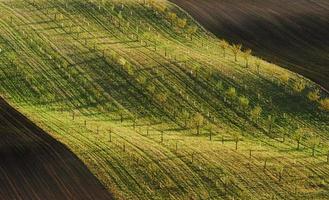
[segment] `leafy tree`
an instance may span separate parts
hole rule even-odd
[[[315,152],[316,148],[319,144],[320,143],[320,139],[316,136],[311,136],[308,141],[308,143],[310,146],[312,150],[312,154],[313,158],[315,156]]]
[[[168,94],[166,93],[160,93],[156,95],[156,98],[159,102],[160,103],[162,104],[166,102],[168,98]]]
[[[224,89],[223,82],[222,81],[218,81],[215,86],[216,89],[222,91]]]
[[[235,143],[235,148],[237,151],[238,147],[238,143],[241,139],[241,137],[240,133],[239,133],[235,131],[235,133],[234,131],[232,137],[233,135],[233,139]]]
[[[275,122],[275,117],[274,117],[271,115],[269,115],[266,122],[267,122],[268,128],[268,133],[271,134],[272,133],[272,129]]]
[[[195,74],[195,77],[198,78],[199,73],[201,69],[201,67],[197,65],[193,67],[193,70]]]
[[[187,20],[185,19],[178,18],[177,21],[177,26],[182,29],[184,29],[185,28],[187,24]]]
[[[293,138],[297,143],[297,150],[301,149],[300,148],[300,144],[305,134],[305,129],[299,128],[295,130],[293,134]]]
[[[168,20],[170,21],[171,25],[173,25],[177,18],[177,14],[172,12],[169,12],[167,15]]]
[[[299,93],[303,91],[305,89],[306,85],[305,81],[301,80],[297,81],[296,81],[293,86],[293,90],[297,93]]]
[[[258,105],[256,106],[250,111],[250,115],[253,120],[257,123],[260,117],[262,112],[262,108]]]
[[[239,104],[241,108],[241,109],[246,110],[248,108],[249,104],[249,99],[247,97],[241,96],[243,97],[239,97]]]
[[[153,97],[156,89],[156,86],[153,84],[149,84],[147,87],[147,89],[151,94],[152,98]]]
[[[329,98],[325,98],[325,99],[320,100],[319,105],[320,103],[320,108],[325,111],[329,112]]]
[[[235,59],[235,61],[237,61],[237,57],[240,51],[241,51],[242,45],[238,44],[240,45],[233,44],[231,48],[232,48],[232,51],[234,55]]]
[[[284,85],[288,85],[290,78],[289,74],[285,73],[283,73],[279,75],[280,82]]]
[[[261,63],[259,59],[256,59],[255,64],[257,71],[258,74],[260,74],[260,69]]]
[[[246,63],[246,68],[250,67],[249,66],[249,60],[251,56],[252,51],[249,49],[248,49],[243,53],[243,57]]]
[[[226,49],[229,47],[229,43],[224,40],[221,40],[220,43],[219,42],[221,48],[223,52],[223,56],[225,59],[226,55]]]
[[[124,109],[120,109],[119,111],[120,119],[121,124],[123,121],[124,116],[125,112],[125,110]]]
[[[190,37],[191,42],[193,39],[193,35],[197,32],[198,28],[197,26],[190,26],[187,31]]]
[[[226,92],[226,95],[231,99],[233,99],[237,97],[237,93],[235,88],[234,87],[230,87]]]
[[[197,131],[197,135],[201,134],[200,133],[200,128],[203,126],[204,122],[204,118],[200,113],[196,113],[193,118],[192,121]]]
[[[208,131],[209,135],[209,140],[212,141],[212,138],[214,130],[214,126],[212,124],[208,124],[205,129]]]
[[[313,101],[318,101],[320,98],[320,90],[319,89],[315,89],[315,90],[309,92],[307,96],[310,101],[315,102]]]
[[[187,123],[190,116],[190,113],[185,110],[182,112],[182,117],[184,121],[184,128],[187,128]]]

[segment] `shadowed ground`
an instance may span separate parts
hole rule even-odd
[[[255,54],[269,61],[280,65],[305,76],[320,84],[328,90],[329,84],[329,1],[325,0],[317,0],[315,1],[309,0],[207,0],[170,0],[187,11],[203,25],[219,37],[235,43],[241,43],[245,46],[254,50]]]
[[[52,138],[26,118],[19,113],[7,104],[4,100],[0,98],[0,200],[13,199],[33,199],[48,200],[57,199],[55,200],[74,199],[82,200],[89,199],[95,199],[99,200],[112,199],[111,196],[101,184],[91,173],[79,159],[63,145]]]

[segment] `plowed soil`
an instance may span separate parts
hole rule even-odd
[[[55,140],[25,117],[18,112],[0,98],[0,200],[7,200],[18,199],[63,200],[67,199],[88,200],[94,199],[101,200],[113,199],[109,193],[76,156],[63,145]]]
[[[228,0],[171,0],[189,13],[205,27],[219,37],[234,43],[242,43],[245,47],[252,48],[256,55],[303,75],[318,83],[328,90],[329,88],[329,0]]]

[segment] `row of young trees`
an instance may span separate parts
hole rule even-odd
[[[221,48],[223,53],[223,57],[225,58],[227,53],[227,50],[231,50],[234,56],[234,59],[236,63],[238,60],[238,56],[240,53],[245,62],[245,67],[248,68],[249,66],[250,59],[252,55],[252,51],[249,49],[244,50],[246,51],[242,51],[242,45],[240,44],[236,44],[230,45],[227,41],[223,40],[220,40],[219,43],[220,48]],[[258,62],[254,63],[258,66],[260,65],[257,65],[261,63]]]
[[[329,112],[329,98],[325,98],[321,99],[320,91],[319,89],[315,89],[315,90],[309,92],[307,96],[309,100],[313,102],[317,102],[319,105],[320,109],[325,110],[323,111]]]
[[[286,90],[289,86],[291,88],[293,93],[298,95],[305,91],[305,90],[307,86],[307,82],[301,79],[294,81],[292,81],[290,77],[287,73],[284,73],[279,76],[280,82],[284,84],[286,88]],[[318,88],[312,90],[307,93],[307,98],[312,102],[318,103],[319,108],[322,110],[329,112],[329,98],[322,98],[321,100],[321,94],[320,89],[316,89]]]

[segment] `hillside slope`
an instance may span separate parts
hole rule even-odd
[[[319,106],[329,96],[311,81],[291,72],[239,51],[234,55],[229,46],[222,50],[218,40],[199,26],[185,12],[167,1],[115,0],[111,1],[55,0],[0,1],[0,92],[3,98],[56,139],[63,143],[83,161],[90,170],[117,199],[260,199],[276,197],[280,199],[328,199],[329,166],[326,161],[329,137],[328,112]],[[311,92],[317,98],[312,102],[308,97]]]
[[[329,58],[328,54],[329,50],[329,2],[325,0],[312,1],[306,0],[293,1],[295,0],[252,0],[254,1],[232,0],[172,0],[187,11],[209,30],[219,37],[234,43],[241,43],[246,47],[253,49],[257,55],[269,61],[303,75],[311,79],[329,90]]]
[[[107,200],[112,199],[110,195],[106,190],[79,159],[63,145],[53,139],[30,121],[15,110],[2,99],[0,99],[0,172],[0,199],[4,200],[17,199],[47,199],[51,200],[66,199],[88,199]]]

